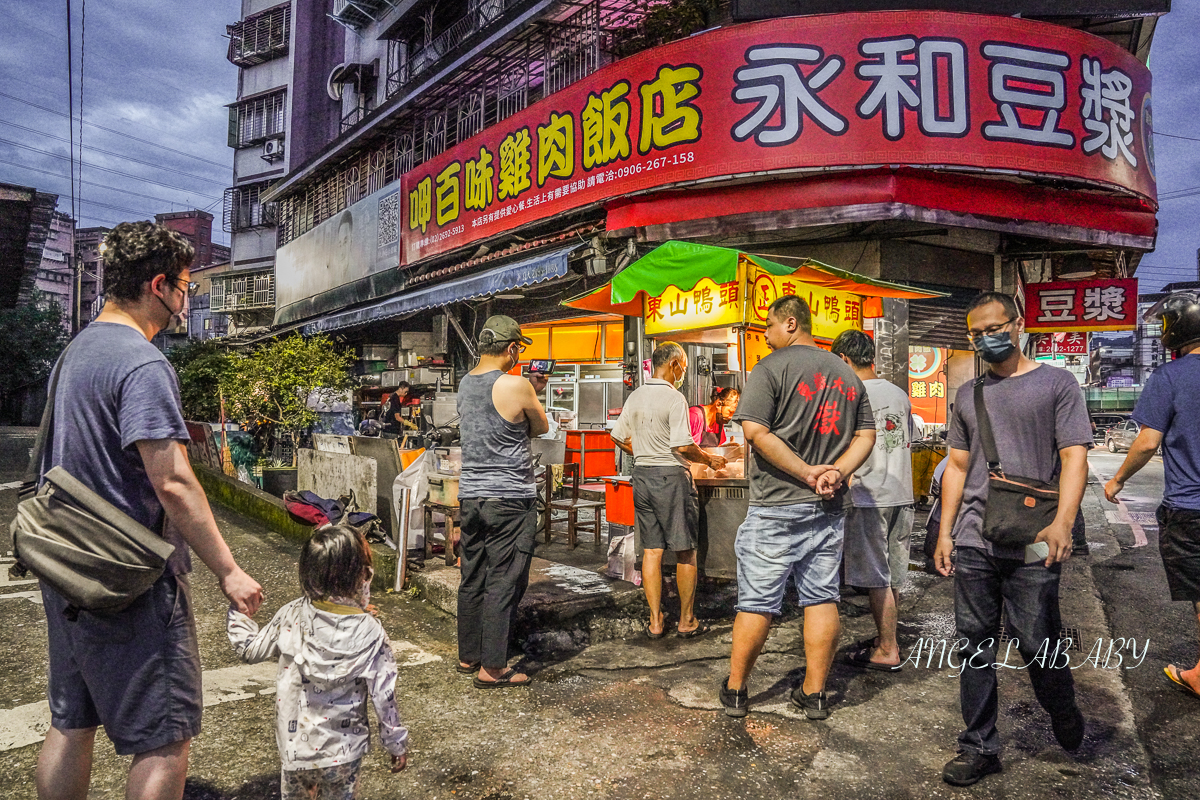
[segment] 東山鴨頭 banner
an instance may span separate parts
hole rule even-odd
[[[561,212],[641,192],[720,176],[751,175],[806,169],[903,165],[1062,176],[1144,198],[1152,207],[1156,197],[1151,130],[1151,72],[1129,53],[1097,36],[1023,19],[939,12],[895,12],[798,17],[731,26],[643,52],[606,67],[494,125],[403,175],[403,263],[410,263]]]

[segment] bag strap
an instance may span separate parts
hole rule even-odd
[[[54,365],[49,382],[47,399],[38,433],[32,450],[29,464],[23,479],[23,484],[36,486],[41,477],[41,464],[44,453],[50,439],[53,425],[55,403],[60,370],[67,351],[70,346],[69,343]]]
[[[974,382],[974,403],[979,431],[989,471],[1003,473],[990,419],[984,398],[984,381],[986,376],[981,376]]]

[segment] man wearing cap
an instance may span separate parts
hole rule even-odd
[[[1147,312],[1144,318],[1161,320],[1163,347],[1175,352],[1175,358],[1156,369],[1148,379],[1132,415],[1141,428],[1117,474],[1105,485],[1105,497],[1114,504],[1127,481],[1148,463],[1161,445],[1164,463],[1164,495],[1156,514],[1159,525],[1159,546],[1172,600],[1191,602],[1200,624],[1200,425],[1195,424],[1194,401],[1200,394],[1200,300],[1194,292],[1180,292],[1170,295]],[[1170,663],[1164,669],[1165,676],[1182,691],[1200,700],[1200,663],[1185,671]]]
[[[521,350],[533,341],[522,335],[518,323],[508,316],[490,316],[479,335],[479,364],[460,382],[457,405],[462,443],[462,471],[459,486],[461,523],[462,571],[458,600],[459,673],[473,674],[476,688],[495,688],[529,685],[529,676],[507,666],[510,634],[521,597],[527,586],[537,527],[536,496],[530,438],[547,432],[550,427],[537,395],[545,386],[545,378],[523,378],[508,374],[519,363]]]

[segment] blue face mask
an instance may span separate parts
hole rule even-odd
[[[985,361],[989,363],[999,363],[1005,361],[1016,349],[1009,332],[998,332],[993,334],[982,335],[976,338],[974,345],[976,353]]]

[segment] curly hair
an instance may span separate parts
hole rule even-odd
[[[176,280],[184,269],[188,269],[194,258],[195,250],[183,235],[166,227],[147,221],[120,223],[105,236],[102,248],[104,264],[104,294],[117,300],[135,301],[141,296],[143,285],[161,273],[170,281]]]

